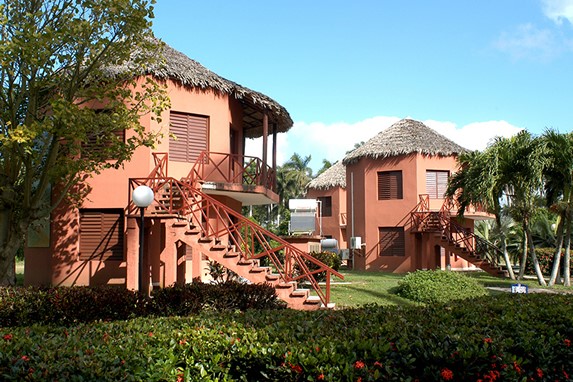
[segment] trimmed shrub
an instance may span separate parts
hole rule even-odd
[[[415,272],[407,274],[399,283],[396,292],[400,296],[418,302],[427,304],[448,302],[452,300],[478,297],[487,295],[486,289],[475,280],[461,273],[437,270],[419,270]]]
[[[74,325],[66,328],[60,326],[0,327],[0,380],[53,381],[276,381],[524,381],[571,381],[573,374],[573,301],[571,296],[534,294],[520,295],[510,293],[492,297],[477,298],[470,304],[465,301],[405,308],[370,305],[359,308],[333,311],[249,310],[245,312],[204,310],[192,317],[150,318]]]
[[[555,250],[555,248],[535,248],[535,252],[541,268],[542,274],[546,275],[550,275],[553,266],[553,262]],[[525,274],[534,275],[535,273],[531,260],[528,255],[528,260],[526,266]],[[563,267],[564,250],[562,250],[561,256],[560,269],[560,273],[562,273]],[[573,262],[570,267],[573,272]]]
[[[206,284],[195,281],[182,286],[177,285],[153,291],[151,297],[140,293],[116,287],[89,287],[85,286],[71,287],[37,288],[10,287],[0,288],[0,326],[31,325],[37,323],[53,323],[63,325],[85,322],[118,320],[151,315],[159,316],[188,315],[196,314],[203,309],[228,310],[267,309],[282,309],[287,305],[277,298],[274,288],[266,284],[247,284],[236,282],[228,282],[217,285]]]
[[[325,264],[327,266],[337,271],[339,270],[341,264],[341,260],[340,256],[333,252],[329,251],[323,251],[321,252],[314,252],[310,253],[311,256]],[[305,264],[311,272],[315,270],[319,269],[319,267],[310,261],[305,260]],[[314,275],[316,280],[320,282],[325,281],[326,277],[326,272],[321,272]],[[295,269],[297,272],[301,272],[299,264],[295,264]]]

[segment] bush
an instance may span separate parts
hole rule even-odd
[[[573,374],[573,301],[571,296],[540,294],[518,295],[508,293],[491,298],[476,298],[470,305],[465,301],[454,301],[447,304],[411,307],[385,307],[370,305],[359,308],[335,311],[249,310],[245,312],[204,310],[192,317],[149,318],[75,325],[67,328],[55,326],[0,327],[0,380],[60,381],[177,381],[364,381],[570,381]]]
[[[449,271],[433,270],[420,270],[415,272],[407,274],[399,283],[396,292],[400,296],[418,302],[431,304],[447,302],[453,300],[477,297],[487,295],[487,290],[474,279],[470,278],[463,274]]]
[[[340,256],[333,252],[329,251],[323,251],[321,252],[314,252],[310,253],[311,256],[323,263],[327,266],[337,271],[339,270],[341,264],[341,260]],[[319,267],[310,261],[305,259],[305,264],[311,272],[315,270],[319,269]],[[321,272],[314,275],[315,279],[320,282],[325,281],[326,277],[326,272]],[[295,264],[295,271],[301,272],[300,266],[297,264]]]
[[[535,248],[535,252],[543,275],[550,275],[553,265],[554,254],[555,252],[555,248]],[[525,274],[531,275],[535,275],[534,267],[528,254],[528,260],[526,266]],[[563,268],[563,264],[564,250],[562,250],[561,257],[560,268],[560,272],[562,275]],[[570,267],[573,272],[573,262]]]
[[[281,309],[287,305],[276,297],[274,288],[266,284],[246,284],[235,282],[228,282],[216,285],[195,282],[181,286],[176,285],[153,291],[151,297],[122,288],[105,286],[93,287],[82,286],[74,287],[35,288],[13,287],[0,288],[0,326],[31,325],[37,323],[53,323],[63,325],[83,322],[121,320],[129,318],[152,315],[159,316],[188,315],[195,314],[204,309],[226,310],[267,309]]]

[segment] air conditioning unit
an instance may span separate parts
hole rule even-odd
[[[360,249],[362,244],[361,241],[361,237],[351,237],[350,240],[350,249]]]

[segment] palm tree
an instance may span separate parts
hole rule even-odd
[[[544,172],[547,206],[559,216],[557,228],[557,240],[553,266],[549,282],[549,285],[553,285],[556,281],[560,265],[561,253],[562,248],[565,248],[563,271],[564,284],[570,287],[570,239],[572,231],[573,209],[573,133],[561,134],[552,129],[547,129],[541,138],[545,148],[544,152],[547,160],[547,164]]]
[[[331,167],[332,167],[333,163],[326,159],[323,159],[323,164],[320,170],[318,171],[316,175],[317,177],[321,174],[327,170]]]
[[[476,151],[463,153],[458,157],[459,171],[455,173],[450,177],[446,194],[447,197],[457,199],[460,206],[458,213],[460,217],[463,217],[466,209],[471,205],[480,205],[488,212],[494,215],[500,236],[501,247],[508,272],[511,279],[515,279],[507,248],[507,240],[506,231],[502,229],[502,210],[500,202],[504,194],[504,186],[499,173],[498,157],[495,148],[490,147],[483,152]]]

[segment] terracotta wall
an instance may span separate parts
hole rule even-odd
[[[50,248],[29,248],[25,249],[26,263],[26,285],[37,285],[49,283],[55,285],[67,285],[114,284],[127,285],[126,261],[79,261],[79,211],[64,204],[52,214]],[[128,183],[130,178],[146,177],[154,167],[152,152],[169,152],[169,111],[164,111],[161,123],[151,119],[151,115],[146,115],[141,118],[141,124],[149,131],[161,132],[164,136],[154,149],[141,147],[136,150],[130,162],[120,169],[108,169],[88,179],[86,185],[92,188],[88,196],[83,202],[82,208],[124,208],[128,205],[129,197]],[[238,131],[239,153],[243,150],[242,121],[242,110],[237,100],[231,100],[225,95],[216,94],[212,91],[188,90],[169,81],[167,90],[170,97],[172,110],[183,112],[209,116],[209,151],[230,152],[230,126]],[[188,174],[192,164],[170,161],[169,166],[169,176],[180,178]],[[126,222],[126,238],[124,242],[124,248],[130,242],[134,243],[136,239],[127,236],[137,234],[139,229],[129,230]],[[153,276],[158,281],[171,281],[174,275],[163,276],[158,273]],[[149,237],[161,235],[157,228],[146,231]],[[150,249],[160,253],[164,250],[151,243]],[[240,211],[240,203],[235,201],[232,208]],[[129,137],[130,131],[125,135]]]
[[[316,199],[319,197],[331,197],[332,203],[332,212],[331,216],[322,216],[322,232],[323,236],[330,236],[338,241],[338,248],[343,249],[348,248],[347,243],[346,231],[347,227],[343,225],[347,220],[346,217],[346,189],[339,187],[334,187],[326,190],[314,189],[307,190],[306,199]],[[345,214],[344,218],[340,215]]]
[[[415,154],[382,159],[362,159],[356,163],[347,165],[347,207],[349,218],[347,233],[348,239],[352,234],[352,225],[350,219],[350,211],[354,203],[354,235],[362,238],[363,248],[355,258],[355,269],[380,270],[394,272],[405,272],[434,265],[438,262],[435,256],[428,261],[426,245],[407,229],[405,233],[405,256],[379,256],[377,246],[379,238],[379,227],[393,227],[406,225],[410,212],[418,203],[420,194],[426,193],[426,170],[446,170],[455,171],[456,167],[455,157],[431,157]],[[395,171],[402,170],[403,190],[403,199],[389,200],[378,200],[377,173],[381,171]],[[430,200],[431,208],[439,209],[443,203],[442,199]],[[354,185],[352,188],[352,176]]]

